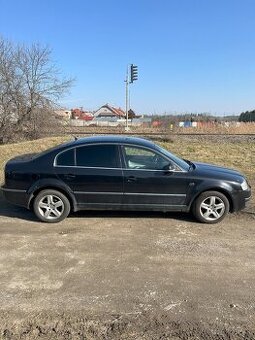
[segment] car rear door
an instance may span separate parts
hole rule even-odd
[[[86,145],[78,146],[69,151],[72,154],[74,165],[63,165],[63,163],[69,163],[62,160],[69,154],[59,155],[56,159],[56,163],[55,170],[59,178],[67,184],[71,189],[76,197],[77,203],[80,208],[93,208],[97,209],[118,208],[122,204],[123,192],[123,172],[120,165],[119,149],[117,145],[111,144],[90,144]]]

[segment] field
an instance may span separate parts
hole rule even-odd
[[[167,142],[160,142],[161,145],[172,152],[186,159],[208,162],[237,169],[245,173],[248,178],[253,180],[254,176],[255,160],[255,136],[235,136],[227,135],[215,136],[211,135],[205,136],[200,136],[192,135],[188,136],[178,135],[169,135]],[[50,137],[42,139],[14,144],[2,145],[0,147],[0,183],[3,179],[3,168],[6,161],[14,156],[25,153],[39,152],[73,138],[72,136],[63,136],[61,137]]]
[[[75,339],[104,340],[139,339],[226,340],[242,339],[251,340],[255,338],[255,261],[254,257],[255,215],[255,198],[244,212],[228,216],[221,224],[211,226],[200,224],[187,214],[168,213],[78,212],[59,224],[49,225],[37,221],[33,214],[25,209],[11,205],[0,196],[0,299],[0,339]],[[238,169],[246,174],[254,191],[255,142],[253,137],[230,136],[170,136],[168,141],[159,142],[171,151],[185,158],[209,162]],[[41,151],[72,137],[55,137],[28,142],[0,146],[1,182],[3,178],[3,166],[8,159],[19,154]]]

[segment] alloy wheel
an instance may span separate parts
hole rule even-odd
[[[208,197],[207,197],[201,202],[200,207],[200,213],[202,217],[206,220],[211,222],[216,221],[221,218],[224,213],[226,208],[224,202],[220,197],[216,196],[210,196]]]
[[[48,195],[43,196],[38,203],[38,210],[42,217],[49,220],[59,219],[63,213],[64,211],[64,203],[61,198],[57,196],[52,194],[48,194]]]

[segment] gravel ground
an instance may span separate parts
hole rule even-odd
[[[222,223],[214,225],[206,225],[198,223],[189,215],[184,214],[101,212],[81,212],[74,214],[61,223],[51,225],[38,222],[32,213],[24,209],[9,205],[0,195],[0,302],[0,336],[5,339],[33,339],[38,337],[48,339],[202,339],[255,339],[255,321],[255,213],[253,200],[245,212],[228,216]]]

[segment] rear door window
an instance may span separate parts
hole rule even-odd
[[[120,166],[118,147],[115,145],[87,145],[89,146],[76,147],[76,162],[77,166],[88,167],[112,168],[119,168]]]

